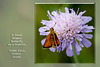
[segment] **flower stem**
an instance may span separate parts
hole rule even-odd
[[[78,63],[78,59],[76,54],[75,51],[75,49],[73,52],[73,56],[75,63]],[[73,48],[74,49],[74,46]]]

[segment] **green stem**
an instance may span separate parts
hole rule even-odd
[[[79,63],[78,62],[77,56],[75,52],[74,47],[73,48],[73,57],[75,61],[75,63]]]

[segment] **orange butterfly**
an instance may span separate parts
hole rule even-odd
[[[50,28],[50,33],[49,33],[43,46],[43,48],[48,48],[53,47],[53,49],[56,45],[56,47],[60,45],[59,39],[58,38],[53,28]]]

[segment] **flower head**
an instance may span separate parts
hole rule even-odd
[[[79,14],[75,13],[76,12],[72,9],[70,9],[71,11],[71,13],[70,13],[68,8],[66,6],[65,9],[65,13],[60,12],[60,9],[58,14],[57,11],[53,11],[50,15],[50,13],[51,12],[47,11],[48,12],[48,16],[50,20],[51,21],[44,20],[43,19],[41,23],[46,26],[42,27],[39,28],[40,35],[48,35],[50,32],[50,28],[53,28],[57,35],[60,42],[60,45],[58,47],[52,48],[48,48],[53,52],[55,52],[56,48],[58,53],[59,52],[60,53],[62,47],[62,52],[65,48],[66,50],[67,57],[68,56],[70,57],[73,56],[73,50],[72,46],[73,46],[77,55],[79,55],[81,50],[82,50],[82,46],[83,48],[84,46],[88,48],[89,47],[93,44],[87,39],[92,39],[93,35],[91,34],[85,34],[93,31],[91,30],[95,28],[93,26],[89,26],[85,23],[87,23],[92,20],[92,17],[86,16],[81,16],[87,11],[80,12]],[[46,38],[41,41],[42,45],[44,45]],[[49,32],[46,31],[49,30]]]

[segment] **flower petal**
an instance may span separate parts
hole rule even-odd
[[[73,55],[73,50],[72,50],[68,48],[66,48],[66,52],[67,56],[72,57]]]
[[[90,29],[96,29],[92,26],[85,26],[85,28]]]
[[[50,28],[46,26],[45,27],[41,27],[39,28],[39,32],[45,32],[46,30],[50,30]]]
[[[90,39],[92,39],[93,35],[91,34],[83,34],[84,37]]]
[[[83,16],[81,17],[83,21],[83,24],[85,24],[92,20],[92,17]]]
[[[49,48],[51,50],[49,51],[55,52],[56,48],[51,48],[53,47]]]
[[[56,17],[57,15],[58,17],[58,15],[57,11],[53,11],[51,14]]]
[[[82,32],[86,32],[84,33],[93,32],[91,29],[87,29],[85,28],[80,31]]]
[[[80,42],[80,46],[83,47],[84,47],[81,41]]]
[[[53,16],[50,14],[49,9],[47,12],[50,17],[52,18]]]
[[[48,20],[42,20],[41,24],[42,23],[44,25],[46,25],[47,21]]]
[[[72,14],[75,15],[75,11],[72,9],[70,9]]]
[[[54,21],[50,21],[47,26],[50,27],[48,28],[54,27],[55,23]]]
[[[85,38],[83,38],[82,41],[85,46],[85,47],[89,48],[92,44],[90,41]]]
[[[80,12],[79,15],[80,16],[81,16],[87,11],[82,11],[84,12]]]
[[[65,13],[68,14],[69,14],[69,10],[66,6],[65,8]]]
[[[61,50],[61,46],[60,44],[57,48],[57,52],[59,52],[59,54]]]
[[[60,15],[61,13],[60,8],[59,10]]]
[[[46,38],[44,38],[41,42],[42,45],[44,45]]]
[[[81,51],[82,50],[80,46],[78,44],[76,40],[75,43],[76,41],[75,46],[75,48],[77,51]]]
[[[66,47],[66,41],[63,41],[62,44],[62,52]]]
[[[80,41],[82,41],[82,38],[78,36],[75,37],[75,38]]]
[[[47,35],[51,32],[40,32],[40,35]]]
[[[80,51],[75,50],[76,54],[79,55],[80,53]]]
[[[71,41],[68,47],[71,51],[72,50],[72,46]]]

